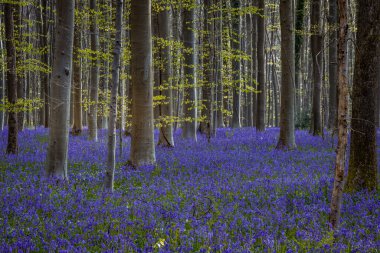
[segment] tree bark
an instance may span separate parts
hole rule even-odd
[[[311,0],[311,16],[310,20],[311,30],[311,35],[310,39],[311,47],[311,52],[313,64],[313,91],[312,114],[312,131],[311,131],[314,136],[318,135],[322,135],[322,131],[321,108],[321,95],[322,73],[322,58],[323,54],[322,49],[323,40],[322,40],[320,20],[321,14],[321,0]]]
[[[172,117],[173,119],[172,86],[171,74],[172,72],[172,59],[170,53],[170,45],[163,47],[162,45],[159,53],[160,57],[160,61],[163,65],[163,67],[159,67],[159,85],[164,89],[159,89],[160,95],[165,97],[164,104],[160,103],[159,107],[160,127],[160,132],[159,136],[158,145],[168,147],[174,147],[173,128]],[[171,42],[171,26],[172,28],[171,10],[166,9],[158,13],[158,36],[162,39],[166,40],[167,42]]]
[[[296,146],[294,132],[295,127],[294,120],[294,106],[295,92],[294,81],[295,71],[294,40],[293,23],[294,25],[292,10],[292,0],[280,0],[280,7],[281,41],[281,99],[280,122],[280,136],[277,145],[277,149],[294,149]]]
[[[69,130],[70,96],[71,90],[72,64],[74,29],[74,0],[58,0],[56,4],[56,13],[57,17],[54,58],[51,82],[51,110],[49,122],[50,127],[47,158],[47,164],[45,170],[47,177],[53,177],[62,180],[68,180],[67,165]]]
[[[337,44],[338,44],[337,40],[338,34],[337,25],[338,21],[337,2],[339,0],[329,0],[329,15],[328,19],[329,27],[329,114],[328,125],[329,129],[335,129],[337,124],[337,96],[338,70],[337,59],[338,55],[337,50]]]
[[[264,52],[265,38],[265,22],[264,18],[265,0],[258,0],[259,16],[257,16],[257,81],[258,89],[259,93],[257,93],[257,110],[256,127],[257,131],[265,131],[265,122],[266,100],[265,77],[265,56]]]
[[[18,141],[17,116],[14,108],[17,98],[17,87],[16,64],[16,51],[14,41],[14,12],[12,4],[6,3],[8,4],[4,4],[4,15],[5,19],[4,23],[5,31],[5,37],[7,57],[6,61],[7,65],[7,93],[8,101],[11,107],[8,113],[8,142],[7,146],[6,153],[11,154],[16,154],[18,151]]]
[[[297,0],[295,18],[295,27],[296,31],[295,32],[295,118],[298,122],[300,120],[301,112],[301,93],[302,75],[301,59],[302,51],[301,51],[303,44],[304,36],[303,36],[305,9],[305,0]]]
[[[139,167],[145,165],[155,164],[154,128],[153,119],[153,81],[152,58],[152,43],[151,20],[151,0],[131,0],[131,48],[132,56],[131,61],[132,83],[132,128],[131,151],[130,158],[131,164],[135,167]]]
[[[0,79],[0,105],[3,106],[3,101],[5,93],[5,84],[6,86],[5,79],[5,67],[3,64],[1,68]],[[1,54],[0,58],[3,63],[5,60],[3,50],[4,50],[3,41],[3,34],[1,34],[0,45],[0,50]],[[3,131],[4,127],[4,116],[5,114],[3,110],[0,110],[0,131]],[[1,22],[3,21],[0,16],[0,20]]]
[[[116,0],[116,14],[115,25],[116,31],[115,40],[115,44],[113,52],[112,74],[111,89],[111,97],[109,105],[109,110],[110,116],[108,122],[108,143],[107,164],[107,168],[104,181],[105,190],[112,192],[114,187],[115,156],[116,150],[116,127],[117,105],[117,100],[118,88],[120,80],[120,63],[122,43],[122,30],[123,4],[123,0]]]
[[[96,2],[98,0],[90,0],[90,8],[93,12],[90,18],[91,22],[90,26],[91,38],[91,49],[93,53],[93,58],[91,61],[91,74],[90,97],[90,104],[88,114],[89,139],[94,141],[98,140],[97,130],[98,96],[99,74],[99,61],[96,53],[99,47],[99,39],[96,14],[97,9]]]
[[[183,138],[197,140],[196,134],[197,118],[197,103],[196,80],[196,56],[195,52],[196,48],[195,37],[195,11],[194,6],[190,6],[185,8],[183,12],[183,19],[182,23],[183,27],[183,41],[185,50],[184,53],[184,69],[185,83],[183,104],[184,120],[182,134]],[[194,0],[190,2],[194,5]]]
[[[331,201],[329,220],[333,230],[338,228],[339,224],[344,184],[344,173],[346,162],[346,153],[348,138],[348,123],[347,119],[348,115],[348,97],[347,66],[347,42],[348,34],[347,11],[347,4],[346,0],[338,0],[339,10],[339,33],[338,50],[339,54],[338,61],[338,72],[339,82],[338,87],[339,91],[338,122],[338,144],[335,165],[335,175]]]
[[[240,11],[240,0],[231,0],[231,6],[236,13],[232,14],[232,25],[231,48],[234,56],[232,59],[232,71],[233,93],[232,124],[232,128],[239,128],[241,125],[240,119],[241,89],[241,62],[240,58],[239,53],[241,49],[240,47],[241,25],[241,19],[239,9]]]
[[[350,149],[350,155],[347,185],[347,192],[365,190],[372,191],[377,189],[377,163],[375,113],[375,106],[378,59],[376,50],[379,43],[380,25],[380,2],[376,0],[359,0],[357,8],[357,32],[355,62],[352,97],[352,125]]]
[[[82,40],[81,31],[81,24],[78,22],[76,22],[74,30],[74,50],[73,73],[73,99],[72,97],[73,105],[73,113],[74,115],[73,120],[73,124],[72,133],[75,135],[81,135],[83,126],[82,121],[82,82],[81,61],[80,54],[79,50],[81,49],[81,38]],[[77,0],[77,9],[80,10],[80,8]]]
[[[222,77],[223,79],[223,57],[222,53],[223,49],[223,1],[219,1],[217,7],[218,5],[219,10],[217,14],[217,31],[218,31],[216,35],[217,39],[218,52],[216,54],[217,60],[217,90],[216,95],[217,99],[216,118],[216,123],[215,128],[220,128],[224,127],[223,103],[224,95],[223,82]]]

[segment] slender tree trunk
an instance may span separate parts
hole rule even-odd
[[[5,66],[3,65],[1,66],[0,81],[0,105],[3,106],[3,101],[5,93],[5,84],[6,86],[5,79]],[[3,51],[4,50],[3,43],[3,34],[1,34],[0,45],[0,50],[1,54],[0,58],[3,63],[5,59]],[[4,114],[5,114],[3,110],[0,110],[0,131],[3,131],[4,127]],[[0,16],[0,20],[2,24],[2,20],[3,21]]]
[[[15,28],[16,30],[15,35],[16,42],[17,40],[20,45],[20,46],[16,48],[16,68],[24,59],[24,52],[23,52],[21,47],[23,40],[23,31],[22,27],[23,21],[23,7],[20,5],[15,5],[15,11],[14,15],[15,21]],[[19,74],[16,70],[17,76],[17,99],[20,100],[24,99],[25,94],[25,90],[24,71],[19,71]],[[17,120],[18,128],[17,126],[18,131],[22,131],[24,126],[24,120],[25,110],[24,106],[21,106],[21,110],[17,112]]]
[[[88,113],[88,117],[89,139],[91,140],[98,141],[97,130],[98,96],[99,74],[99,61],[96,53],[99,47],[99,37],[98,33],[96,13],[93,13],[90,18],[91,20],[90,30],[91,34],[91,49],[93,53],[93,58],[91,62],[91,74],[90,97],[90,104]],[[90,9],[95,12],[97,11],[96,0],[90,0]]]
[[[49,20],[48,6],[49,0],[42,0],[42,7],[43,11],[42,12],[43,26],[42,47],[44,48],[43,61],[43,62],[45,66],[49,66],[49,54],[50,48],[48,44],[48,37],[49,29],[48,18]],[[49,73],[44,73],[42,79],[41,77],[43,91],[44,105],[44,111],[43,124],[46,129],[49,125],[48,126],[49,118]]]
[[[357,8],[357,32],[356,47],[354,75],[352,97],[352,125],[350,149],[350,155],[347,185],[347,191],[354,191],[364,190],[372,191],[377,189],[377,163],[376,140],[375,111],[375,104],[377,80],[378,58],[376,54],[377,46],[379,43],[380,25],[380,1],[374,0],[359,0]]]
[[[265,56],[264,52],[265,36],[265,21],[264,17],[265,1],[263,0],[258,0],[258,4],[259,12],[260,16],[257,16],[257,79],[258,89],[259,93],[257,93],[257,110],[256,127],[257,131],[265,131],[265,122],[266,100],[265,77]]]
[[[8,114],[8,142],[6,152],[9,154],[16,154],[18,151],[18,141],[17,118],[16,111],[12,108],[15,104],[17,99],[17,87],[16,64],[16,51],[14,43],[14,17],[13,12],[14,12],[12,4],[6,3],[8,4],[4,4],[4,14],[5,20],[4,24],[5,30],[5,37],[7,57],[6,61],[7,65],[7,97],[11,107]]]
[[[184,138],[196,140],[197,112],[196,72],[196,56],[195,52],[196,48],[195,35],[195,10],[193,5],[189,8],[185,8],[183,12],[183,19],[182,23],[183,27],[183,41],[185,50],[184,55],[184,74],[185,78],[184,99],[183,98],[184,103],[183,108],[185,121],[183,124],[182,135]]]
[[[116,148],[116,127],[117,105],[117,97],[118,89],[120,78],[120,63],[122,43],[122,28],[123,6],[123,0],[116,0],[116,10],[115,29],[116,27],[115,44],[113,54],[112,74],[111,89],[111,99],[109,105],[109,109],[110,115],[108,123],[108,145],[107,164],[107,168],[104,181],[105,189],[107,191],[113,191],[114,185],[115,158]]]
[[[54,177],[61,180],[68,180],[67,165],[69,130],[70,96],[71,89],[72,65],[74,30],[74,0],[58,0],[56,4],[56,13],[57,17],[55,46],[53,68],[51,83],[51,116],[49,120],[49,124],[50,128],[47,158],[46,173],[46,177]]]
[[[348,97],[347,66],[347,42],[348,34],[347,11],[347,4],[346,0],[338,0],[339,10],[339,35],[338,48],[339,52],[338,63],[338,72],[339,82],[338,87],[339,91],[338,122],[338,144],[335,165],[335,175],[331,201],[329,220],[333,229],[337,229],[339,224],[340,214],[344,184],[344,172],[346,165],[346,153],[348,138],[348,123],[347,119],[348,115]]]
[[[131,48],[132,56],[131,60],[132,82],[132,135],[130,161],[133,166],[138,167],[145,165],[155,164],[154,128],[153,119],[153,81],[152,58],[152,43],[151,20],[151,0],[131,0]]]
[[[301,59],[302,51],[301,51],[303,44],[304,36],[303,36],[305,9],[305,0],[297,0],[296,9],[295,27],[296,31],[295,32],[295,93],[296,91],[295,98],[295,118],[297,122],[300,120],[301,112],[301,90],[300,92],[302,82],[302,78],[301,74],[302,72]]]
[[[311,47],[311,52],[313,64],[313,92],[312,115],[312,133],[314,136],[318,135],[322,135],[322,128],[321,105],[321,96],[322,74],[322,58],[323,54],[322,49],[323,42],[321,32],[320,18],[321,16],[321,0],[311,0],[311,16],[310,20],[311,30],[311,35],[310,39]]]
[[[224,127],[223,103],[224,96],[223,85],[223,54],[222,56],[223,48],[223,1],[219,1],[217,7],[218,5],[219,10],[217,16],[217,29],[218,31],[216,35],[217,36],[218,46],[218,51],[216,54],[218,64],[217,73],[217,81],[218,79],[217,88],[217,99],[216,118],[217,116],[216,124],[216,128],[220,128]]]
[[[337,25],[338,21],[337,2],[339,0],[329,0],[329,19],[328,17],[329,24],[329,114],[328,125],[329,129],[335,129],[337,122],[337,85],[338,75],[337,71],[338,69],[337,60],[337,46],[338,42],[337,41],[338,34]]]
[[[257,19],[258,19],[256,14],[252,16],[252,67],[252,73],[253,87],[256,91],[258,87],[257,86],[257,70],[258,72],[257,63]],[[253,126],[256,126],[257,122],[257,94],[255,91],[252,95],[252,122]],[[257,0],[253,0],[253,6],[257,6]]]
[[[159,66],[159,85],[165,89],[159,89],[160,95],[165,97],[165,104],[159,104],[160,131],[158,145],[169,147],[174,147],[173,129],[172,118],[173,114],[173,110],[172,83],[171,77],[172,69],[172,59],[170,53],[170,45],[163,48],[161,46],[159,54],[160,54],[160,61],[163,65],[163,68]],[[171,41],[171,32],[172,22],[171,13],[170,9],[166,9],[158,14],[158,36],[163,39],[167,41]]]
[[[73,73],[73,99],[72,97],[73,105],[73,113],[74,115],[73,120],[73,124],[72,133],[75,135],[80,135],[82,131],[83,126],[82,121],[82,80],[81,61],[80,54],[79,50],[81,49],[81,38],[82,40],[81,31],[81,24],[78,22],[76,22],[74,30],[74,50]],[[77,0],[77,9],[80,10],[80,8]]]
[[[213,27],[214,29],[213,21],[214,23],[213,16],[211,7],[212,5],[212,0],[205,0],[205,4],[204,11],[205,11],[204,18],[204,29],[205,31],[203,39],[203,57],[204,55],[203,70],[204,80],[202,88],[204,109],[204,113],[205,119],[204,123],[205,129],[203,129],[209,141],[211,137],[213,126],[213,100],[214,94],[215,76],[214,72],[217,71],[213,69],[215,58],[214,50],[216,45],[213,45]]]
[[[234,56],[232,60],[232,71],[233,93],[233,99],[232,122],[232,128],[239,128],[241,125],[240,121],[241,87],[241,61],[239,55],[240,49],[240,42],[239,44],[241,33],[241,21],[240,14],[238,10],[240,10],[240,0],[231,0],[231,6],[237,13],[232,15],[232,28],[231,45]]]

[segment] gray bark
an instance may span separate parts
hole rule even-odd
[[[296,146],[294,132],[295,128],[294,117],[294,111],[295,89],[294,83],[295,77],[294,33],[293,26],[294,24],[292,10],[292,4],[291,0],[280,0],[280,14],[281,36],[281,99],[280,122],[280,136],[277,145],[277,149],[294,149]]]
[[[154,128],[153,119],[153,78],[152,59],[151,4],[151,0],[131,0],[131,49],[132,55],[131,62],[132,84],[132,132],[130,162],[133,166],[138,167],[145,165],[155,164]]]
[[[158,145],[169,147],[174,147],[173,128],[172,119],[173,113],[172,80],[171,82],[172,65],[172,61],[170,53],[170,45],[164,48],[160,47],[160,60],[164,67],[159,69],[159,85],[164,88],[159,90],[160,94],[165,97],[165,104],[159,104],[160,130],[159,136]],[[170,41],[171,39],[171,28],[172,26],[171,11],[166,9],[158,14],[158,36],[163,39]]]
[[[338,34],[337,25],[338,21],[337,2],[339,0],[329,0],[329,16],[328,20],[329,24],[329,114],[328,125],[329,129],[335,129],[337,124],[337,93],[338,73],[337,56],[338,58],[337,46],[338,42],[337,40]]]
[[[184,56],[184,69],[185,83],[183,104],[183,109],[185,121],[183,124],[182,135],[185,138],[190,139],[197,140],[196,132],[197,120],[197,103],[196,80],[196,52],[195,29],[196,29],[195,22],[195,10],[192,6],[190,9],[185,8],[183,12],[183,19],[182,23],[183,27],[183,41],[185,49]]]
[[[240,46],[241,26],[241,20],[240,13],[238,12],[232,15],[232,26],[231,47],[232,51],[235,51],[234,56],[232,60],[232,71],[233,93],[233,97],[232,120],[232,128],[238,128],[241,126],[240,119],[241,90],[241,61],[239,56],[237,52],[241,50]],[[231,7],[236,10],[240,8],[240,0],[231,0]]]
[[[109,105],[109,112],[110,114],[108,122],[108,143],[107,164],[107,168],[104,181],[105,190],[112,192],[114,187],[115,156],[116,150],[116,126],[117,104],[117,98],[118,88],[120,80],[120,63],[122,43],[122,28],[123,6],[123,0],[116,0],[116,10],[115,29],[116,27],[115,43],[113,53],[112,73],[111,90],[111,97]]]
[[[257,110],[256,127],[257,131],[265,131],[265,122],[266,100],[265,77],[265,56],[264,52],[265,36],[265,22],[264,18],[265,0],[258,0],[258,4],[259,12],[260,16],[257,17],[257,81],[258,89],[259,93],[257,93]]]
[[[90,101],[91,103],[89,107],[88,116],[89,139],[92,140],[97,141],[98,138],[97,133],[97,128],[98,96],[99,74],[99,61],[95,53],[99,47],[99,39],[97,23],[97,19],[94,13],[90,18],[91,22],[90,26],[91,38],[91,49],[94,53],[93,58],[91,62],[91,74],[90,97]],[[96,0],[90,0],[90,9],[96,12],[97,11]]]
[[[50,127],[47,158],[47,164],[45,169],[47,177],[54,177],[61,180],[68,180],[67,167],[68,142],[69,136],[69,124],[70,102],[72,67],[73,44],[74,34],[74,0],[58,0],[56,6],[57,23],[56,26],[56,35],[53,68],[51,83],[51,110],[49,122]]]

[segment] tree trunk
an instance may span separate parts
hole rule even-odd
[[[15,8],[14,19],[15,17],[15,30],[16,28],[15,36],[15,40],[18,41],[18,48],[16,45],[16,68],[17,70],[18,65],[21,65],[24,60],[24,52],[22,51],[23,35],[23,31],[22,27],[23,23],[23,7],[20,5],[16,5]],[[17,99],[22,101],[25,97],[25,90],[24,71],[20,71],[17,73],[18,71],[16,71],[17,76]],[[25,108],[24,106],[20,106],[19,110],[17,113],[17,120],[18,128],[17,126],[18,131],[22,131],[24,126],[24,122]]]
[[[295,21],[295,27],[296,31],[295,32],[295,80],[295,118],[298,122],[300,120],[301,112],[301,89],[302,79],[301,72],[302,74],[301,59],[302,51],[301,51],[303,43],[304,24],[305,8],[305,0],[297,0],[296,8]]]
[[[346,151],[348,139],[348,123],[347,119],[348,115],[348,94],[347,71],[346,72],[347,64],[347,41],[348,35],[347,12],[347,4],[346,0],[339,0],[339,36],[338,47],[339,51],[338,64],[338,72],[339,82],[338,87],[339,91],[338,122],[338,144],[335,165],[335,175],[330,208],[331,208],[329,219],[331,225],[334,230],[338,228],[340,216],[340,212],[342,203],[342,197],[344,185],[344,173],[346,161]]]
[[[42,11],[43,27],[42,46],[44,49],[44,53],[42,57],[43,62],[45,66],[49,66],[49,54],[50,48],[48,44],[48,37],[49,29],[48,18],[49,20],[48,13],[48,4],[49,0],[42,0],[42,5],[43,13]],[[49,127],[48,126],[49,118],[49,73],[44,73],[41,79],[42,83],[42,87],[43,91],[42,90],[44,101],[44,109],[43,107],[44,116],[41,120],[45,128]]]
[[[5,68],[4,63],[1,67],[0,80],[0,105],[2,106],[4,105],[3,101],[5,93],[5,84],[6,86],[5,79]],[[5,61],[3,50],[4,50],[3,43],[3,36],[1,33],[2,37],[1,39],[0,40],[0,50],[1,54],[0,58],[2,62],[6,62]],[[0,131],[3,131],[4,127],[4,114],[5,114],[3,110],[0,110]],[[0,20],[1,22],[3,21],[0,16]]]
[[[338,76],[337,69],[338,71],[337,60],[337,40],[338,34],[337,25],[338,21],[337,2],[339,0],[329,0],[329,19],[328,17],[329,24],[329,114],[328,125],[329,129],[335,129],[337,122],[337,86]]]
[[[98,95],[99,75],[99,61],[96,52],[98,51],[99,43],[99,37],[98,33],[96,13],[93,13],[90,18],[91,22],[90,26],[91,38],[91,50],[93,54],[91,62],[91,74],[90,97],[90,104],[88,114],[89,139],[94,141],[98,140],[97,131]],[[96,0],[90,0],[90,8],[93,12],[97,12]]]
[[[80,135],[82,131],[83,126],[82,121],[82,82],[81,61],[80,54],[79,50],[81,49],[81,38],[82,40],[81,31],[81,25],[78,21],[75,25],[74,38],[74,50],[73,73],[73,99],[72,97],[73,105],[73,113],[74,115],[73,120],[73,124],[72,133],[75,135]],[[79,5],[78,0],[76,1],[78,10],[80,9]]]
[[[310,20],[311,30],[311,35],[310,39],[311,45],[311,52],[313,64],[313,92],[312,115],[312,133],[314,136],[318,135],[322,135],[321,105],[321,95],[322,73],[322,58],[323,54],[322,49],[323,42],[321,32],[320,18],[321,16],[321,0],[311,0],[311,16]]]
[[[112,74],[111,89],[111,97],[109,105],[109,112],[110,114],[108,124],[108,144],[107,163],[107,167],[104,182],[105,190],[112,192],[114,187],[115,156],[116,150],[116,127],[117,105],[117,97],[118,89],[120,78],[120,63],[122,43],[122,28],[123,6],[123,0],[116,0],[116,10],[115,29],[116,27],[115,44],[113,54]]]
[[[196,56],[195,52],[196,48],[195,37],[195,11],[193,6],[185,8],[183,12],[183,19],[182,23],[183,27],[183,41],[185,50],[184,53],[184,69],[185,83],[183,105],[184,116],[185,120],[183,124],[182,135],[184,138],[196,140],[197,112],[196,74]]]
[[[232,25],[231,48],[234,56],[232,59],[232,71],[233,93],[233,98],[232,121],[232,128],[239,128],[241,125],[240,121],[241,87],[241,62],[239,54],[241,48],[239,43],[241,34],[241,20],[239,11],[240,9],[240,0],[231,0],[231,6],[236,13],[232,14]]]
[[[258,0],[258,4],[259,12],[260,16],[257,16],[257,81],[258,89],[259,93],[257,93],[257,110],[256,127],[257,131],[265,131],[265,122],[266,100],[265,77],[265,58],[264,54],[265,36],[265,22],[264,18],[265,0]]]
[[[223,103],[224,96],[223,85],[223,57],[222,53],[223,49],[223,1],[219,1],[217,7],[218,5],[219,10],[217,16],[217,31],[216,35],[217,39],[218,51],[216,54],[217,60],[217,81],[218,79],[217,87],[217,91],[216,95],[217,99],[216,118],[216,124],[215,128],[220,128],[224,127]]]
[[[145,165],[155,164],[154,128],[153,119],[153,81],[152,58],[152,43],[151,20],[151,0],[131,0],[131,48],[132,56],[131,61],[132,83],[132,128],[131,151],[130,158],[131,164],[135,167],[139,167]]]
[[[54,58],[51,82],[51,116],[49,120],[49,124],[50,128],[47,158],[46,173],[46,177],[54,177],[61,180],[68,180],[67,167],[68,142],[69,136],[69,124],[70,102],[72,67],[73,43],[74,35],[74,0],[59,0],[56,4],[56,13],[57,17]]]
[[[352,97],[352,125],[350,149],[350,155],[347,185],[347,191],[354,191],[364,190],[372,191],[377,189],[377,163],[375,113],[376,84],[377,80],[378,57],[376,55],[377,46],[379,42],[380,26],[380,2],[377,0],[358,0],[357,13],[357,32],[356,47],[354,75]]]
[[[160,132],[159,136],[158,145],[169,147],[174,147],[173,129],[172,118],[173,117],[172,90],[171,76],[172,70],[172,59],[170,53],[170,46],[165,46],[161,45],[159,54],[160,58],[160,61],[163,65],[163,67],[159,67],[159,85],[164,89],[159,89],[160,95],[165,97],[164,104],[160,103],[159,107],[160,127]],[[158,36],[167,42],[171,41],[171,30],[172,24],[171,13],[170,9],[166,9],[158,13]]]
[[[4,4],[4,13],[5,21],[4,23],[5,31],[6,47],[7,57],[6,61],[7,65],[7,93],[8,101],[11,107],[8,113],[8,142],[7,146],[6,153],[11,154],[16,154],[18,151],[18,139],[17,120],[17,116],[14,108],[17,98],[17,87],[16,64],[16,51],[14,41],[14,17],[13,12],[14,12],[12,4]]]
[[[258,87],[257,86],[257,15],[252,15],[252,58],[252,73],[253,87],[256,91]],[[257,93],[253,91],[252,98],[252,125],[256,127],[257,121]],[[257,0],[253,0],[253,6],[257,6]]]

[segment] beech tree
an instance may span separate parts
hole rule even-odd
[[[131,146],[130,161],[133,166],[138,167],[145,165],[155,164],[154,128],[153,119],[153,81],[152,58],[151,0],[131,0],[131,14],[130,18],[131,32],[131,55],[132,93],[132,127]]]
[[[257,81],[258,85],[257,87],[258,91],[257,96],[257,100],[256,127],[257,131],[265,131],[265,115],[266,99],[265,76],[265,55],[264,51],[265,41],[265,22],[264,18],[265,10],[265,0],[258,0],[258,8],[259,8],[258,12],[259,16],[257,18],[257,77]]]
[[[9,154],[16,154],[18,151],[18,132],[17,117],[15,109],[15,106],[17,98],[17,86],[16,63],[16,51],[14,41],[14,6],[9,3],[4,3],[5,29],[5,37],[7,57],[7,98],[9,103],[11,107],[8,113],[8,142],[6,152]]]
[[[51,89],[50,110],[49,127],[50,125],[46,168],[45,169],[47,177],[54,177],[63,180],[68,180],[67,167],[68,142],[69,136],[69,124],[70,102],[71,83],[72,71],[73,44],[74,36],[74,0],[58,0],[56,3],[56,11],[57,19],[54,50],[54,56],[52,76],[50,85]]]
[[[110,116],[108,122],[108,141],[107,168],[105,177],[104,181],[105,189],[112,192],[114,185],[115,158],[116,144],[116,127],[117,105],[117,100],[118,88],[120,80],[120,63],[122,43],[122,28],[123,6],[123,0],[116,0],[116,14],[115,25],[116,31],[115,38],[115,42],[113,54],[112,74],[111,89],[111,99],[109,104]],[[119,131],[123,131],[120,128]]]
[[[241,126],[240,119],[240,113],[241,107],[240,109],[241,91],[241,63],[239,55],[240,50],[241,22],[240,11],[239,13],[240,7],[240,0],[231,0],[231,6],[234,12],[232,15],[232,28],[231,45],[234,56],[232,59],[232,71],[233,93],[233,97],[232,120],[232,128],[238,128]]]
[[[165,98],[165,103],[159,103],[160,125],[161,123],[159,136],[158,145],[163,146],[170,147],[174,147],[173,128],[172,120],[173,112],[173,105],[172,101],[173,97],[172,90],[172,82],[171,78],[172,72],[172,59],[170,51],[172,21],[170,7],[168,6],[163,6],[164,10],[160,11],[158,14],[157,23],[158,21],[158,37],[166,41],[161,47],[159,52],[160,62],[162,65],[162,67],[159,66],[159,84],[162,88],[160,90],[160,95]]]
[[[323,57],[322,46],[323,42],[321,32],[321,0],[311,0],[310,29],[311,33],[310,40],[310,46],[313,65],[312,63],[313,73],[312,71],[313,80],[312,113],[311,132],[314,135],[322,135],[322,131],[321,104],[321,95],[322,73],[322,55]]]
[[[347,4],[346,0],[338,0],[339,10],[339,30],[338,53],[339,53],[338,60],[338,76],[339,80],[338,87],[339,100],[338,113],[338,144],[335,162],[335,171],[334,184],[332,194],[329,220],[333,229],[337,229],[339,223],[344,183],[344,174],[346,163],[346,151],[348,139],[348,90],[347,67],[347,44],[348,34],[347,11]]]
[[[196,48],[195,37],[195,1],[191,0],[188,4],[184,6],[183,15],[182,26],[184,50],[184,73],[185,83],[183,103],[184,121],[182,131],[182,137],[190,139],[197,140],[196,131],[197,127],[197,103],[196,80],[196,63],[197,61],[195,52]]]
[[[294,149],[296,146],[294,132],[295,128],[294,121],[294,110],[295,88],[294,84],[295,76],[294,38],[292,6],[292,0],[280,0],[281,41],[281,97],[280,124],[280,134],[277,146],[277,149]]]
[[[97,20],[96,15],[97,7],[96,0],[90,0],[90,9],[92,10],[91,17],[90,34],[91,32],[91,47],[93,58],[91,64],[91,75],[90,98],[90,103],[88,113],[88,120],[89,136],[90,140],[97,141],[98,138],[97,131],[98,126],[97,125],[98,119],[97,121],[98,108],[97,110],[98,104],[98,97],[99,75],[99,70],[97,53],[99,46],[99,32],[97,26]]]
[[[352,96],[352,109],[350,154],[347,184],[347,191],[352,191],[367,190],[372,191],[377,189],[377,161],[376,142],[375,107],[376,101],[377,73],[379,61],[377,55],[377,47],[380,42],[379,38],[380,30],[380,2],[376,0],[357,0],[357,31],[356,48],[354,74]]]

